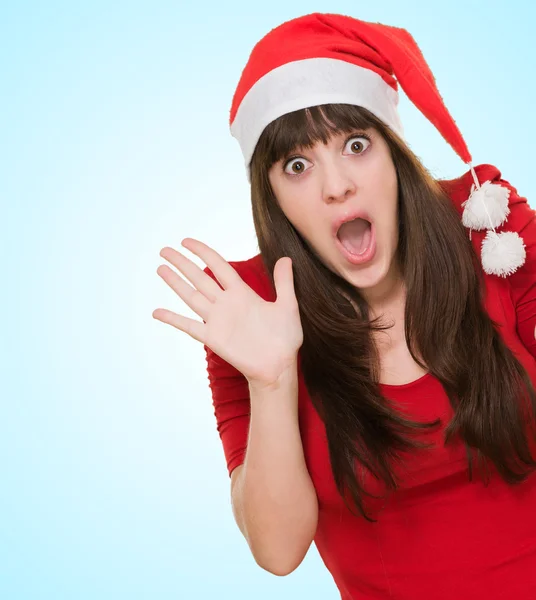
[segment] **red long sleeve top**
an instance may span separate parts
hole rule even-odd
[[[374,514],[374,504],[367,500],[369,513],[378,519],[374,524],[350,513],[337,492],[331,470],[324,426],[313,407],[298,367],[299,388],[298,401],[300,430],[307,467],[317,493],[319,508],[318,525],[314,542],[341,595],[341,600],[373,599],[422,600],[536,599],[536,476],[532,475],[523,483],[513,487],[502,480],[491,465],[491,483],[486,487],[479,476],[469,482],[466,453],[462,441],[445,447],[443,441],[444,428],[453,414],[449,400],[440,382],[429,373],[406,385],[381,385],[383,393],[416,420],[430,421],[440,417],[444,426],[439,430],[424,433],[422,439],[434,442],[434,448],[412,453],[405,464],[401,488],[382,502],[382,511]],[[480,182],[490,180],[510,188],[510,214],[506,223],[496,230],[517,231],[524,240],[527,253],[526,263],[508,278],[486,275],[486,308],[490,317],[500,324],[501,336],[523,363],[536,386],[536,213],[493,165],[481,165],[475,168]],[[215,414],[229,473],[244,460],[247,444],[250,407],[247,381],[239,372],[205,346],[209,381]],[[267,301],[276,299],[258,254],[249,260],[230,263],[249,286]],[[472,182],[471,172],[457,179],[440,181],[462,215],[461,203],[468,198]],[[472,241],[479,253],[486,232],[472,232]],[[367,487],[374,492],[374,481],[368,481]],[[214,277],[208,267],[204,271]]]

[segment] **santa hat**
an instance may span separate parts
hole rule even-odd
[[[403,130],[398,111],[398,83],[415,105],[437,129],[462,160],[469,165],[474,181],[470,196],[464,204],[463,225],[474,230],[489,229],[482,246],[482,262],[485,272],[502,276],[510,275],[525,262],[525,245],[516,232],[495,233],[495,229],[508,219],[508,189],[488,181],[480,183],[472,165],[472,157],[458,127],[443,102],[433,75],[413,37],[402,28],[367,22],[343,15],[312,13],[286,22],[272,30],[256,44],[243,71],[233,98],[230,114],[230,132],[239,142],[245,161],[248,181],[250,177],[249,165],[256,145],[265,127],[280,116],[303,108],[330,103],[340,103],[363,106],[403,138]]]

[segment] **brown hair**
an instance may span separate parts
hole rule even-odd
[[[325,266],[314,254],[280,209],[267,175],[271,166],[298,147],[310,147],[318,141],[327,143],[334,132],[350,133],[372,127],[382,135],[390,150],[398,177],[399,239],[397,254],[407,292],[405,311],[405,335],[412,358],[441,382],[456,413],[444,432],[446,445],[458,434],[465,444],[472,479],[473,450],[489,471],[487,461],[491,459],[500,475],[509,483],[522,482],[536,465],[530,452],[521,400],[528,391],[528,415],[536,414],[536,394],[527,372],[499,335],[483,304],[484,279],[480,262],[451,199],[402,140],[368,110],[358,106],[335,104],[294,111],[270,123],[262,133],[251,161],[251,194],[253,218],[262,260],[273,286],[273,266],[282,255],[291,257],[304,338],[300,353],[304,380],[314,406],[325,425],[332,471],[337,488],[345,503],[345,486],[359,511],[370,522],[363,501],[365,490],[354,470],[355,461],[385,484],[387,490],[396,490],[399,484],[390,464],[402,452],[430,446],[411,438],[412,432],[438,427],[442,420],[426,423],[411,421],[401,415],[379,391],[379,356],[371,334],[390,328],[378,318],[371,320],[367,303],[356,288]]]

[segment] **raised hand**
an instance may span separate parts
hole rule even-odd
[[[187,305],[203,319],[203,323],[161,308],[153,311],[153,317],[186,333],[196,340],[204,344],[242,373],[250,383],[259,386],[269,386],[274,384],[291,368],[295,367],[298,351],[303,342],[303,334],[294,287],[291,258],[285,257],[280,258],[274,266],[274,281],[277,298],[275,302],[266,302],[245,283],[233,267],[214,250],[199,240],[187,238],[181,244],[204,261],[223,287],[219,287],[216,281],[180,252],[169,247],[162,248],[160,255],[171,263],[194,285],[192,286],[166,265],[161,265],[156,271]]]

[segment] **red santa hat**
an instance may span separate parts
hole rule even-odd
[[[248,181],[250,161],[257,143],[265,127],[280,116],[303,108],[330,103],[341,103],[363,106],[403,138],[403,130],[398,111],[398,84],[415,105],[437,129],[462,160],[469,165],[474,181],[470,196],[464,204],[463,225],[474,230],[489,229],[482,246],[482,263],[486,273],[507,276],[525,262],[525,245],[516,232],[495,233],[495,229],[506,221],[509,213],[507,188],[488,182],[480,183],[472,165],[472,157],[457,125],[443,102],[433,75],[413,37],[404,29],[335,14],[312,13],[283,23],[264,36],[255,46],[243,71],[234,95],[230,115],[230,132],[238,141],[244,157]]]

